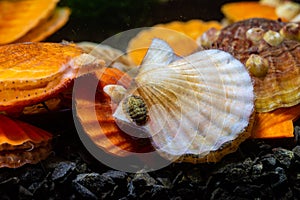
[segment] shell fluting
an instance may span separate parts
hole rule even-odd
[[[26,123],[17,120],[13,120],[3,115],[0,115],[0,126],[1,124],[0,133],[0,167],[5,167],[14,168],[19,167],[27,163],[35,164],[44,159],[51,153],[51,145],[52,135],[49,133],[43,130]]]
[[[249,125],[250,117],[253,111],[254,101],[253,87],[250,76],[242,63],[235,59],[228,53],[218,50],[210,50],[198,52],[183,58],[174,57],[173,51],[165,42],[158,39],[154,39],[141,65],[132,85],[128,89],[123,100],[120,102],[113,115],[117,120],[129,124],[133,124],[132,120],[123,108],[124,102],[128,101],[127,98],[135,95],[143,99],[142,105],[146,104],[148,112],[148,119],[146,124],[139,126],[151,136],[152,144],[159,153],[168,159],[175,160],[185,155],[189,155],[190,158],[196,158],[191,162],[203,162],[203,158],[207,156],[212,152],[222,155],[229,153],[228,149],[218,151],[225,143],[232,142],[234,147],[249,136],[249,132],[245,131]]]
[[[140,153],[147,152],[151,152],[153,148],[148,138],[135,138],[128,134],[127,134],[120,129],[112,115],[115,108],[110,97],[104,93],[103,89],[106,85],[117,84],[124,86],[126,88],[130,85],[131,79],[128,75],[117,69],[113,68],[105,68],[103,73],[90,74],[79,78],[76,80],[82,82],[82,84],[75,85],[76,87],[75,93],[76,109],[77,116],[85,132],[93,142],[95,144],[101,149],[110,154],[122,157],[127,156],[135,152]],[[96,97],[94,93],[92,99],[87,98],[89,91],[87,88],[91,87],[90,82],[91,79],[99,80]]]

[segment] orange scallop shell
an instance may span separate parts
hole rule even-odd
[[[14,43],[27,42],[31,41],[32,42],[37,42],[41,41],[45,39],[61,28],[61,27],[65,25],[69,18],[71,12],[69,8],[65,7],[63,8],[56,8],[51,16],[45,20],[43,20],[35,27],[25,34],[25,35],[18,39],[14,41]]]
[[[5,167],[14,168],[19,167],[27,163],[35,164],[44,159],[50,154],[51,150],[51,143],[52,135],[46,131],[23,122],[17,120],[13,120],[3,115],[0,115],[0,167]]]
[[[91,56],[83,54],[83,50],[71,44],[47,43],[19,43],[0,46],[0,110],[16,109],[16,107],[23,107],[35,104],[55,95],[66,88],[79,73],[82,68],[86,69],[86,72],[99,68],[104,67],[104,61],[95,59]]]
[[[101,81],[99,81],[97,92],[95,97],[95,101],[91,102],[85,98],[85,90],[89,87],[86,85],[81,85],[83,86],[76,89],[79,95],[76,99],[76,107],[81,109],[77,109],[77,115],[81,123],[83,128],[86,133],[97,146],[107,152],[113,155],[122,156],[127,156],[132,152],[136,153],[149,152],[153,150],[153,148],[149,139],[137,138],[132,137],[120,130],[116,123],[114,118],[112,115],[114,108],[115,110],[116,105],[113,105],[109,96],[103,92],[103,87],[109,84],[120,84],[124,86],[124,87],[128,87],[131,81],[130,77],[117,69],[111,68],[106,68],[103,73],[97,73],[96,76],[89,75],[89,76],[80,77],[80,79],[87,79],[96,78]],[[92,105],[96,111],[97,119],[94,119],[91,115],[89,111]],[[102,130],[99,130],[95,124],[99,124]]]
[[[52,12],[57,4],[58,0],[46,0],[40,1],[32,0],[20,1],[2,0],[0,3],[0,11],[1,9],[0,16],[0,44],[10,43],[23,36],[30,30],[36,26],[40,21],[48,17]]]
[[[174,50],[175,54],[181,56],[185,56],[190,54],[196,51],[199,47],[195,41],[202,33],[211,28],[221,29],[221,24],[216,21],[205,21],[194,19],[186,22],[176,21],[164,24],[158,24],[154,26],[149,29],[143,30],[135,37],[129,42],[127,50],[128,55],[136,65],[140,65],[151,43],[154,38],[158,38],[163,40],[167,42]]]
[[[254,138],[282,138],[286,137],[286,138],[290,137],[290,138],[294,137],[294,127],[293,122],[299,118],[300,116],[300,104],[298,104],[298,105],[286,108],[281,108],[265,113],[257,113],[256,117],[256,121],[252,131],[251,137]]]
[[[221,8],[222,13],[224,14],[226,18],[227,18],[233,22],[235,22],[243,20],[257,17],[258,18],[264,18],[269,19],[276,20],[279,18],[276,13],[275,8],[271,6],[262,4],[259,2],[242,1],[240,2],[232,2],[224,4]]]

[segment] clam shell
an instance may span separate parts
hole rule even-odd
[[[238,144],[250,135],[245,131],[249,124],[250,117],[253,111],[254,97],[251,79],[243,64],[224,51],[216,50],[201,51],[183,58],[179,58],[175,56],[173,50],[163,41],[158,39],[154,39],[145,57],[137,75],[132,82],[124,98],[119,104],[113,115],[119,124],[126,127],[125,131],[131,130],[141,134],[148,133],[151,137],[154,147],[165,157],[171,160],[175,160],[186,154],[189,159],[182,159],[191,162],[201,162],[205,158],[213,159],[207,156],[212,152],[215,152],[221,149],[223,145],[236,140]],[[130,95],[135,95],[142,98],[148,109],[148,121],[143,125],[138,124],[133,121],[124,108],[124,102]]]
[[[104,61],[96,59],[96,58],[90,55],[84,54],[82,50],[74,45],[70,44],[48,43],[17,43],[19,44],[4,45],[0,47],[0,110],[5,110],[18,107],[22,107],[35,104],[55,95],[69,85],[74,78],[83,74],[104,67]]]
[[[299,66],[300,56],[300,43],[294,40],[287,39],[283,39],[278,45],[270,43],[264,37],[257,41],[251,41],[247,35],[247,31],[253,28],[259,27],[261,29],[266,33],[271,30],[277,32],[278,32],[286,25],[285,23],[266,19],[256,18],[238,22],[226,27],[220,31],[219,35],[212,47],[228,52],[243,63],[245,64],[251,55],[258,55],[269,63],[267,73],[262,77],[251,74],[251,77],[254,82],[254,89],[256,97],[255,107],[258,112],[268,112],[277,108],[293,106],[300,103],[300,80],[299,76],[300,70]]]
[[[110,84],[114,84],[118,83],[126,87],[128,87],[131,81],[131,78],[119,70],[112,68],[107,68],[102,72],[98,72],[95,76],[93,74],[81,77],[75,81],[82,81],[82,84],[78,84],[75,91],[76,114],[84,131],[89,137],[99,148],[112,155],[120,156],[121,157],[130,155],[132,151],[138,153],[147,152],[151,152],[153,149],[149,139],[145,138],[135,138],[123,132],[116,123],[112,115],[116,105],[113,105],[110,97],[103,92],[103,87]],[[87,97],[86,93],[89,88],[88,83],[90,79],[95,79],[99,80],[97,92],[94,101],[88,98]],[[91,110],[95,110],[96,116],[91,115]]]
[[[0,115],[0,167],[5,167],[14,168],[19,167],[27,163],[34,164],[46,158],[50,154],[51,150],[51,145],[50,143],[52,138],[51,134],[43,130],[26,123],[17,120],[13,120],[3,115]]]

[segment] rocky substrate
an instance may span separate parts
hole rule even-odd
[[[53,153],[48,159],[35,165],[26,165],[17,169],[0,168],[0,199],[120,199],[124,200],[129,199],[227,199],[299,199],[300,195],[300,146],[292,139],[270,140],[248,140],[241,145],[238,151],[225,157],[221,162],[213,164],[208,163],[195,165],[183,163],[174,163],[162,169],[146,173],[128,173],[111,169],[95,160],[85,149],[74,130],[68,129],[56,134],[53,143]],[[298,134],[300,129],[296,127]]]

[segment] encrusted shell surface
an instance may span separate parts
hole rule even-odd
[[[43,130],[26,123],[17,120],[13,120],[3,115],[0,115],[0,167],[5,167],[14,168],[19,167],[27,163],[34,164],[46,158],[50,154],[51,150],[51,146],[50,142],[52,138],[51,134]]]
[[[212,47],[228,52],[243,63],[246,64],[249,58],[253,55],[261,57],[261,60],[265,60],[269,64],[267,72],[264,76],[257,76],[251,72],[251,76],[254,82],[254,87],[256,98],[255,107],[258,112],[267,112],[282,107],[288,107],[300,103],[300,73],[300,44],[298,41],[279,37],[275,37],[286,24],[282,22],[258,18],[254,18],[248,20],[237,22],[222,29]],[[247,34],[248,31],[254,28],[259,28],[265,31],[264,37],[257,41],[253,41]],[[273,33],[277,33],[270,36],[266,36],[267,33]],[[264,71],[266,66],[262,65]]]
[[[73,79],[82,74],[97,70],[105,65],[104,61],[87,54],[84,54],[82,50],[74,45],[70,44],[48,43],[19,43],[17,44],[13,44],[0,46],[0,110],[5,110],[18,107],[23,107],[37,103],[55,95],[66,87]]]
[[[158,39],[154,39],[145,57],[137,75],[113,115],[119,122],[141,131],[150,134],[154,146],[162,155],[171,160],[180,158],[181,160],[191,162],[215,161],[234,149],[244,140],[249,136],[249,132],[246,131],[253,111],[254,103],[254,97],[251,79],[243,64],[224,51],[216,50],[212,50],[202,51],[183,58],[177,58],[174,54],[172,49],[163,41]],[[123,108],[123,103],[130,95],[135,95],[141,97],[149,110],[148,113],[149,118],[144,125],[134,124]],[[233,147],[231,148],[224,148],[229,142]],[[217,156],[212,156],[215,152]]]

